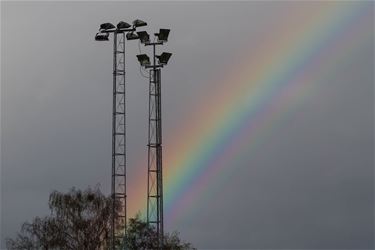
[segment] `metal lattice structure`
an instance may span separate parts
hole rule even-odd
[[[159,249],[161,249],[163,245],[163,196],[162,173],[162,137],[161,102],[160,69],[152,68],[154,69],[150,69],[149,84],[149,114],[148,121],[149,119],[148,138],[148,176],[147,199],[147,221],[148,225],[154,227],[157,233],[158,243]]]
[[[153,46],[153,60],[152,65],[149,58],[146,54],[137,55],[138,60],[143,67],[150,69],[149,74],[149,115],[148,120],[149,124],[148,131],[148,157],[147,210],[147,225],[155,229],[156,233],[157,249],[163,249],[164,245],[164,229],[163,206],[163,184],[162,149],[162,132],[161,97],[161,70],[167,63],[172,54],[170,53],[164,52],[160,55],[156,55],[156,45],[161,45],[168,40],[170,29],[160,29],[159,33],[154,34],[158,41],[150,42],[150,38],[147,32],[138,32],[140,41],[146,46]],[[158,59],[158,64],[156,64],[156,59]]]
[[[148,162],[147,205],[147,225],[154,228],[157,234],[157,249],[163,249],[163,240],[164,236],[163,227],[163,209],[162,138],[161,101],[161,68],[166,65],[169,59],[172,54],[164,52],[160,55],[155,55],[155,49],[156,45],[161,45],[168,40],[169,29],[160,29],[159,33],[154,33],[158,40],[157,42],[150,42],[148,33],[144,31],[135,33],[136,28],[148,25],[143,20],[135,19],[132,26],[122,21],[117,24],[117,27],[110,23],[104,23],[100,25],[99,31],[95,36],[95,41],[107,41],[110,33],[114,33],[113,56],[113,99],[112,122],[112,176],[111,191],[112,203],[110,235],[110,248],[113,250],[120,246],[126,246],[127,240],[127,205],[126,182],[126,102],[125,79],[126,75],[125,68],[125,41],[138,39],[147,46],[152,44],[153,48],[153,65],[149,62],[149,58],[146,54],[136,55],[142,66],[150,69],[149,93]],[[155,64],[158,57],[159,64]]]
[[[126,235],[127,209],[126,178],[126,105],[125,101],[126,97],[125,86],[125,32],[114,32],[113,61],[113,104],[112,127],[112,185],[111,189],[112,197],[111,239],[112,250],[115,246],[123,243],[123,240]],[[116,206],[120,206],[120,208],[116,210]]]

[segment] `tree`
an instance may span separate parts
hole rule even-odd
[[[77,249],[81,250],[108,249],[109,247],[112,199],[103,195],[98,188],[94,189],[89,188],[83,191],[73,188],[66,194],[55,191],[50,194],[49,203],[49,207],[51,211],[50,215],[42,218],[36,217],[31,223],[26,222],[22,225],[21,230],[15,239],[7,239],[6,244],[8,249],[25,249],[29,250],[40,249],[50,250],[51,249]],[[154,229],[141,220],[138,215],[128,221],[128,232],[126,244],[127,249],[156,249],[156,233]],[[177,232],[170,234],[166,234],[164,238],[164,249],[177,249],[175,250],[193,249],[190,243],[182,242],[179,238]],[[116,204],[115,211],[118,212],[121,204]]]
[[[12,249],[98,249],[104,246],[108,242],[111,205],[111,199],[104,196],[99,189],[87,189],[83,192],[74,188],[65,194],[55,191],[50,194],[49,203],[49,207],[51,211],[51,215],[43,218],[36,217],[31,223],[25,222],[22,226],[21,230],[16,239],[7,239],[7,248]]]
[[[141,220],[139,214],[135,218],[131,218],[128,223],[127,238],[126,242],[125,249],[157,249],[157,235],[156,230],[152,227],[148,226],[147,223]],[[194,247],[189,243],[183,241],[179,238],[179,234],[176,232],[171,233],[173,234],[168,234],[164,235],[164,242],[163,249],[168,250],[181,250],[194,249]]]

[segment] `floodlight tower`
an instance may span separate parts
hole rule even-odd
[[[112,198],[110,240],[111,249],[114,250],[116,246],[123,245],[125,239],[126,241],[127,207],[126,180],[126,104],[125,79],[126,75],[125,66],[125,41],[139,39],[135,31],[137,27],[146,26],[146,22],[136,19],[132,25],[122,21],[117,24],[117,27],[110,23],[104,23],[100,25],[99,31],[95,36],[95,41],[107,41],[110,33],[114,33],[113,42],[113,99],[112,122],[112,165],[111,196]]]
[[[164,227],[163,222],[163,185],[162,162],[162,127],[161,104],[161,69],[168,61],[172,54],[170,53],[164,52],[160,55],[156,55],[156,45],[161,45],[166,42],[167,42],[170,30],[168,29],[160,29],[159,33],[154,34],[158,41],[151,42],[148,33],[144,31],[137,32],[141,43],[142,43],[146,46],[153,46],[153,64],[151,64],[149,57],[145,54],[137,55],[138,60],[143,67],[150,69],[149,74],[149,113],[148,120],[149,124],[148,129],[148,168],[147,201],[147,224],[150,226],[155,228],[157,233],[157,249],[163,249]],[[156,63],[156,59],[158,59],[158,64]]]

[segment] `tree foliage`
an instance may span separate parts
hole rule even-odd
[[[158,249],[158,244],[156,230],[152,227],[148,226],[147,223],[141,220],[139,215],[135,216],[137,217],[129,219],[127,234],[127,238],[126,242],[125,249]],[[181,250],[194,249],[190,243],[185,242],[180,239],[177,232],[173,232],[172,234],[165,234],[164,236],[163,249],[168,250]]]
[[[109,234],[109,230],[111,199],[104,196],[99,189],[87,189],[83,192],[74,188],[65,194],[55,191],[49,195],[49,207],[52,215],[42,218],[36,217],[31,223],[27,222],[23,224],[20,232],[16,239],[7,239],[7,247],[10,249],[99,249],[104,243],[108,241]]]
[[[20,231],[14,239],[7,239],[6,244],[8,249],[25,249],[29,250],[40,249],[77,249],[81,250],[108,249],[110,236],[110,225],[112,206],[112,199],[103,195],[98,188],[94,189],[89,188],[83,191],[73,188],[66,194],[55,191],[50,194],[49,203],[51,214],[42,218],[38,217],[34,218],[32,222],[25,222],[22,226]],[[120,248],[126,247],[126,249],[157,249],[156,233],[154,229],[141,220],[139,216],[129,219],[126,246],[117,246]],[[192,245],[180,240],[177,233],[172,234],[166,234],[164,238],[164,249],[193,249]],[[121,204],[116,204],[115,211],[119,210]]]

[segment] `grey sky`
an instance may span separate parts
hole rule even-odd
[[[67,191],[74,186],[82,188],[100,183],[102,191],[108,194],[110,182],[111,128],[111,97],[112,43],[98,43],[93,39],[100,23],[107,22],[130,21],[139,18],[148,22],[147,32],[152,32],[162,28],[171,28],[170,40],[162,49],[174,53],[170,64],[163,71],[163,123],[164,135],[168,136],[168,131],[178,131],[182,119],[198,111],[193,103],[210,97],[210,89],[215,88],[215,77],[238,59],[253,37],[266,34],[266,28],[292,6],[296,7],[297,3],[285,2],[191,2],[109,2],[1,2],[1,248],[5,247],[3,238],[15,235],[22,222],[48,213],[48,195],[52,190]],[[226,184],[172,225],[167,223],[167,230],[179,230],[182,237],[199,248],[222,249],[284,248],[289,249],[368,249],[374,248],[374,141],[374,74],[374,37],[347,62],[341,62],[335,76],[327,82],[319,82],[322,95],[317,99],[309,99],[271,133],[271,137],[246,158],[242,154],[233,175]],[[136,171],[133,167],[146,154],[147,79],[141,78],[135,56],[139,53],[137,43],[128,43],[128,133],[129,176]],[[164,154],[169,154],[167,144]]]

